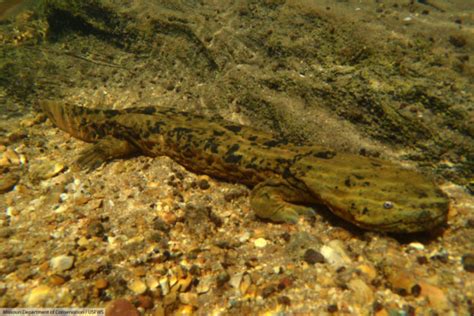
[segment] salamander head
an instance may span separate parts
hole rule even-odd
[[[306,173],[303,180],[310,190],[337,215],[358,226],[367,229],[376,231],[398,233],[411,233],[429,230],[446,222],[449,208],[449,201],[447,197],[436,185],[432,180],[415,171],[404,169],[397,165],[383,160],[355,156],[341,157],[334,158],[323,164],[322,170],[328,170],[327,175],[323,172]],[[332,169],[332,174],[328,171]]]
[[[355,189],[351,194],[364,196],[364,198],[347,198],[343,200],[339,200],[335,203],[329,206],[335,213],[345,218],[349,221],[360,227],[376,231],[398,233],[411,233],[425,231],[432,229],[446,222],[449,208],[449,201],[442,191],[437,188],[433,185],[431,188],[427,185],[418,186],[410,184],[406,185],[401,184],[400,193],[386,194],[389,192],[383,192],[372,197],[368,194],[364,194],[362,190]]]
[[[400,169],[392,169],[373,175],[372,179],[359,180],[355,177],[347,177],[345,184],[350,183],[350,187],[344,186],[345,197],[335,201],[334,205],[329,206],[337,213],[341,212],[341,206],[348,210],[345,215],[351,217],[350,221],[363,228],[378,231],[398,233],[409,233],[429,230],[446,222],[449,205],[449,201],[446,195],[429,179],[420,174],[413,171]]]

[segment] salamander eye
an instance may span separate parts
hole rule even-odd
[[[393,208],[394,205],[393,202],[389,201],[385,201],[383,205],[383,206],[385,209],[389,209]]]

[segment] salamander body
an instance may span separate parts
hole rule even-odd
[[[336,215],[362,228],[384,232],[407,233],[430,230],[446,221],[449,205],[448,197],[429,178],[416,171],[407,169],[389,161],[345,153],[338,153],[320,146],[301,146],[250,127],[235,124],[218,117],[209,118],[169,108],[153,107],[130,108],[122,110],[94,109],[52,101],[42,101],[42,108],[55,125],[75,137],[95,144],[83,152],[77,162],[88,168],[96,167],[105,161],[135,153],[151,156],[168,156],[191,171],[206,174],[226,181],[243,183],[252,189],[250,203],[258,217],[278,222],[295,223],[300,215],[310,215],[315,211],[307,205],[324,204]]]

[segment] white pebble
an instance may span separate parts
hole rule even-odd
[[[266,247],[266,246],[268,242],[263,238],[259,238],[254,241],[254,243],[255,247],[260,248],[262,248]]]
[[[242,280],[242,278],[244,274],[245,273],[241,272],[233,275],[229,281],[229,284],[234,288],[238,289]]]
[[[60,199],[62,202],[66,201],[69,197],[70,196],[66,193],[61,193],[60,195]]]
[[[247,241],[250,237],[250,233],[249,232],[245,232],[239,237],[239,241],[242,242],[242,243]]]
[[[138,279],[133,281],[129,284],[128,288],[138,295],[143,294],[147,289],[147,288],[146,284],[142,281]]]
[[[337,269],[343,266],[349,265],[352,261],[345,251],[343,246],[339,240],[332,240],[326,245],[322,246],[320,251],[328,263],[335,267]]]
[[[170,289],[169,282],[167,277],[162,277],[159,282],[161,290],[163,295],[167,295],[170,291]]]
[[[74,257],[72,256],[61,255],[55,257],[50,260],[50,266],[54,272],[62,272],[71,269],[73,265],[74,261]]]
[[[418,242],[413,242],[408,245],[411,248],[418,250],[423,250],[425,249],[424,245]]]

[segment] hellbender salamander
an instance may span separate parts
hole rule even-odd
[[[242,183],[252,188],[250,202],[258,217],[278,222],[296,223],[299,215],[315,214],[310,204],[324,204],[336,215],[360,227],[374,231],[404,233],[426,231],[446,222],[449,205],[448,197],[428,178],[416,171],[405,169],[394,163],[384,160],[334,151],[320,146],[301,146],[247,126],[242,126],[217,117],[209,118],[169,108],[153,107],[130,108],[122,110],[96,109],[64,104],[57,101],[44,101],[40,103],[52,122],[59,128],[84,141],[96,143],[81,154],[77,163],[88,168],[93,168],[108,160],[136,153],[152,156],[168,156],[191,171],[205,174],[228,181]]]

